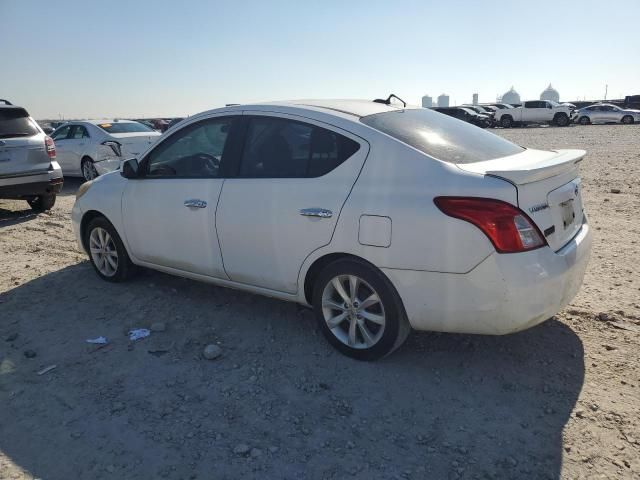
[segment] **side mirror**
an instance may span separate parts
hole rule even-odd
[[[137,159],[133,158],[123,161],[121,169],[121,175],[125,178],[129,179],[133,179],[138,177],[138,164]]]
[[[553,107],[551,104],[547,104],[547,108],[550,109],[554,108]]]

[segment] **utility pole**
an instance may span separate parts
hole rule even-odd
[[[604,99],[606,102],[608,90],[608,84],[606,84],[605,87],[605,92]]]

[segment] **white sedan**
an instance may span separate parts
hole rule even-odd
[[[74,121],[63,124],[52,133],[52,137],[55,143],[57,154],[57,159],[65,176],[80,176],[87,180],[91,180],[102,174],[118,170],[123,157],[136,156],[145,151],[161,134],[138,122],[125,120],[91,120],[87,121]]]
[[[410,329],[501,335],[529,328],[553,316],[573,299],[581,285],[591,249],[591,233],[583,210],[578,166],[586,152],[578,150],[545,151],[525,149],[474,126],[428,109],[394,106],[388,101],[307,101],[231,106],[189,117],[136,160],[124,161],[120,172],[105,175],[81,186],[71,215],[78,243],[88,254],[98,276],[109,281],[125,281],[136,265],[312,306],[325,337],[340,351],[355,358],[369,360],[383,357],[403,343]]]

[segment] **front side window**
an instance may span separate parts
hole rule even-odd
[[[53,140],[60,140],[65,139],[68,137],[71,126],[62,126],[64,127],[60,127],[57,131],[56,130],[52,136]]]
[[[450,163],[463,164],[484,161],[521,153],[525,149],[496,135],[468,123],[446,116],[441,115],[429,109],[408,109],[370,115],[360,118],[361,122],[394,138],[436,159]]]
[[[187,127],[177,132],[149,153],[145,160],[145,177],[206,178],[217,178],[221,176],[221,164],[226,143],[234,118],[226,117],[227,118],[211,119]]]
[[[322,176],[334,169],[355,153],[360,148],[358,143],[344,136],[323,128],[300,122],[274,117],[255,117],[250,120],[241,162],[240,176],[247,178],[305,178]]]

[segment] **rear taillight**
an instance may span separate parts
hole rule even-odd
[[[493,244],[498,253],[510,253],[521,252],[538,248],[547,244],[539,230],[526,214],[516,207],[506,202],[493,199],[469,197],[436,197],[433,202],[446,215],[469,222],[481,229]]]
[[[48,155],[50,159],[55,159],[56,157],[56,151],[54,142],[52,138],[46,135],[45,140],[45,147]]]
[[[103,145],[110,147],[113,152],[116,156],[121,157],[122,155],[122,151],[120,142],[107,140],[107,141],[102,142],[102,146]]]

